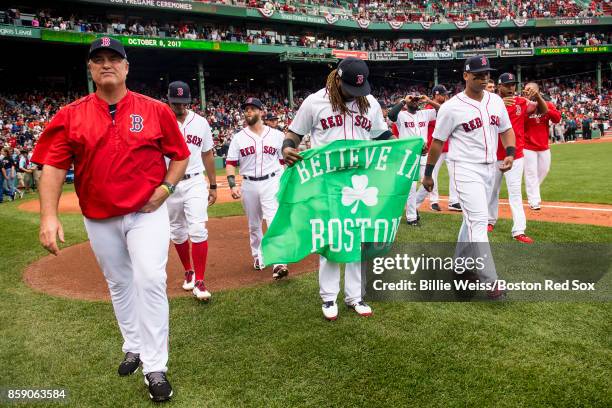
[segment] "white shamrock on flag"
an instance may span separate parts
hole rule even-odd
[[[361,200],[367,206],[375,206],[378,202],[378,188],[374,187],[368,187],[368,177],[365,175],[354,175],[351,180],[352,182],[352,187],[344,187],[342,190],[342,197],[341,201],[344,206],[350,206],[355,203],[351,209],[351,213],[355,214]]]

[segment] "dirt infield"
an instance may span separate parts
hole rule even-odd
[[[608,205],[584,203],[550,202],[542,202],[542,211],[531,211],[525,204],[525,211],[528,220],[546,221],[550,222],[584,224],[612,227],[612,206]],[[75,193],[66,193],[61,196],[59,207],[59,212],[64,213],[80,214],[80,210],[77,197]],[[38,200],[32,200],[24,203],[19,206],[20,210],[31,212],[39,212],[39,204]],[[500,202],[500,209],[499,214],[500,218],[510,219],[511,215],[509,206],[507,200],[502,199]],[[234,201],[230,196],[229,189],[225,188],[219,188],[217,203],[222,203]],[[423,212],[431,211],[427,200],[421,207]],[[440,201],[443,209],[446,207],[446,198],[442,197]]]
[[[24,281],[36,291],[64,297],[91,300],[109,300],[108,288],[88,242],[63,249],[59,257],[47,256],[28,266],[24,272]],[[215,291],[267,283],[271,282],[271,268],[261,271],[254,271],[248,243],[248,231],[246,218],[242,216],[211,219],[208,224],[210,236],[210,248],[208,259],[206,281],[214,295]],[[525,212],[528,220],[564,223],[585,224],[612,227],[612,205],[580,203],[543,202],[541,211],[532,211],[525,205]],[[168,266],[168,293],[170,297],[190,295],[181,288],[183,272],[175,250],[171,245]],[[61,213],[81,214],[76,193],[64,193],[60,200],[59,209]],[[315,270],[318,262],[314,255],[301,262],[291,266],[291,276]],[[217,203],[233,202],[226,182],[220,182]],[[31,212],[39,212],[39,200],[32,200],[19,205],[20,210]],[[511,219],[511,213],[507,200],[500,200],[499,218]],[[583,142],[588,143],[611,142],[612,138],[607,137],[603,139]],[[447,202],[446,198],[441,198],[441,206],[447,214]],[[431,212],[429,204],[426,200],[421,208],[426,212]],[[233,262],[226,262],[230,256]]]
[[[42,258],[28,266],[24,272],[24,281],[36,291],[63,297],[91,300],[109,300],[109,294],[106,282],[93,254],[88,241],[62,250],[58,257],[50,255]],[[210,248],[207,265],[206,282],[213,295],[215,291],[249,286],[271,282],[272,269],[269,267],[262,271],[255,271],[252,266],[252,259],[248,242],[248,230],[246,218],[242,216],[211,219],[208,225],[210,236]],[[190,296],[190,292],[182,291],[183,271],[175,249],[171,245],[168,266],[168,293],[169,297]],[[316,270],[318,261],[316,256],[311,256],[297,264],[291,265],[290,276]],[[231,255],[232,262],[227,262]]]

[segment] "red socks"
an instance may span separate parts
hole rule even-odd
[[[189,240],[187,240],[183,243],[179,244],[174,244],[180,259],[185,271],[193,270],[191,264]]]
[[[193,257],[195,269],[195,277],[196,281],[204,280],[208,248],[208,241],[204,241],[199,243],[192,243],[192,247]]]

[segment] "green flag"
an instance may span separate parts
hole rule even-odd
[[[361,242],[393,242],[397,233],[411,184],[419,179],[419,162],[423,141],[417,138],[386,141],[340,140],[324,146],[303,152],[303,160],[288,168],[282,176],[278,195],[279,207],[274,220],[263,238],[262,247],[265,265],[297,262],[312,253],[321,254],[330,261],[344,263],[361,261]]]

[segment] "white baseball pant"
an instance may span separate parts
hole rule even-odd
[[[525,162],[524,166],[525,184],[528,202],[532,206],[539,206],[541,202],[540,189],[541,184],[549,172],[551,161],[551,154],[550,149],[542,151],[535,151],[524,149],[524,156]]]
[[[408,222],[417,220],[417,210],[423,202],[427,196],[428,192],[424,188],[421,183],[424,173],[426,161],[426,156],[421,156],[419,170],[419,179],[415,182],[412,183],[409,195],[407,200],[406,211],[406,218]],[[419,186],[418,191],[417,186]]]
[[[502,177],[505,179],[508,192],[509,202],[513,219],[512,236],[514,237],[525,233],[526,227],[526,218],[523,206],[521,186],[524,163],[524,158],[514,160],[512,169],[504,173],[499,170],[499,167],[504,161],[497,161],[493,186],[489,200],[489,208],[488,212],[489,216],[488,223],[495,225],[498,218],[499,196]]]
[[[254,181],[243,178],[241,189],[242,203],[248,220],[250,245],[253,258],[257,258],[263,265],[261,242],[263,237],[262,220],[265,220],[268,228],[271,224],[278,208],[278,202],[277,195],[280,184],[280,175],[278,172],[275,176],[266,180]]]
[[[455,186],[457,193],[457,197],[462,208],[463,219],[458,238],[458,242],[455,257],[484,257],[485,269],[479,273],[484,282],[493,282],[498,278],[490,249],[487,232],[488,210],[488,202],[493,184],[495,172],[495,164],[484,164],[453,161],[449,161],[451,181]],[[477,245],[466,245],[473,242]]]
[[[194,243],[205,242],[208,237],[208,232],[206,227],[206,223],[208,219],[207,211],[208,201],[208,191],[206,182],[202,176],[180,181],[177,185],[175,191],[167,200],[168,210],[170,218],[170,225],[171,239],[173,243],[180,244],[186,242],[188,238]]]
[[[107,281],[117,321],[124,340],[122,351],[127,352],[140,353],[144,373],[167,371],[169,322],[169,306],[166,291],[166,269],[170,231],[167,207],[165,203],[153,213],[134,213],[102,220],[84,218],[86,230],[94,253]]]
[[[332,301],[336,301],[340,290],[340,264],[329,261],[320,255],[319,274],[320,295],[323,302]],[[361,262],[345,263],[345,281],[344,285],[345,295],[345,303],[351,304],[362,300]]]
[[[442,152],[434,168],[432,175],[434,182],[434,186],[432,190],[429,194],[429,198],[431,203],[439,203],[438,177],[439,172],[443,163],[446,163],[447,169],[448,171],[449,166],[446,152]],[[449,188],[448,205],[455,204],[458,202],[453,182],[452,184],[449,179]]]

